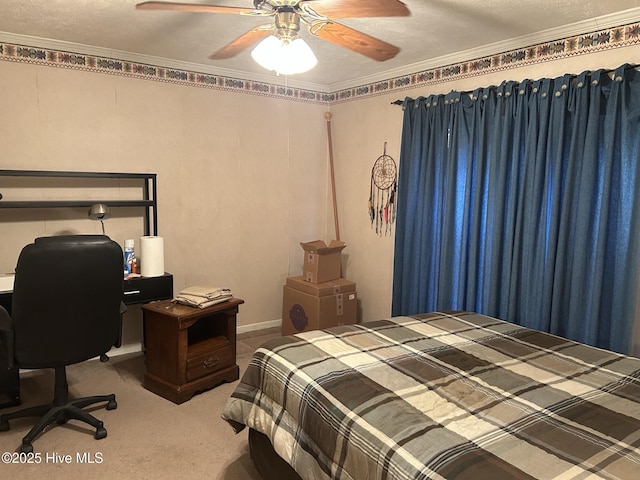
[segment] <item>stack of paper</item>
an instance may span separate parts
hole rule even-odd
[[[179,292],[179,294],[174,298],[174,302],[194,307],[203,308],[226,301],[233,296],[230,289],[226,288],[203,286],[191,286]]]

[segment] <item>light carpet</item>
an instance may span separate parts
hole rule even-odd
[[[237,435],[220,417],[224,404],[238,382],[224,383],[208,391],[196,395],[187,402],[177,405],[145,389],[142,385],[145,369],[143,353],[113,356],[107,364],[92,360],[67,367],[67,377],[71,397],[116,393],[117,409],[108,411],[102,407],[90,407],[91,413],[104,422],[109,436],[100,440],[93,439],[94,428],[73,419],[63,425],[54,424],[33,442],[34,455],[19,455],[15,452],[36,419],[22,419],[11,421],[9,432],[0,432],[0,452],[14,452],[8,464],[4,455],[0,470],[3,479],[17,480],[38,478],[71,480],[100,479],[214,479],[262,480],[249,458],[246,430]],[[21,374],[21,406],[1,409],[0,413],[49,402],[53,394],[53,370],[39,370]],[[242,375],[255,348],[267,339],[280,335],[271,330],[257,335],[248,335],[239,338],[237,345],[237,361]]]

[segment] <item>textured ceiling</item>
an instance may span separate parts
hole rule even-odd
[[[410,17],[354,19],[344,19],[339,22],[398,46],[401,52],[394,58],[381,63],[323,41],[311,35],[303,27],[302,35],[314,51],[320,62],[309,72],[290,77],[291,85],[295,83],[330,89],[417,71],[426,64],[447,59],[463,60],[477,52],[479,56],[542,42],[630,22],[640,21],[640,0],[403,0],[411,12]],[[66,49],[79,53],[96,53],[126,59],[156,63],[178,62],[208,72],[250,79],[267,81],[275,75],[262,69],[252,60],[249,49],[228,60],[209,60],[209,55],[253,27],[266,22],[264,18],[222,14],[135,10],[138,0],[0,0],[0,41],[9,41],[18,38],[35,46]],[[253,0],[191,0],[184,3],[199,3],[251,8]],[[22,39],[22,35],[39,39]]]

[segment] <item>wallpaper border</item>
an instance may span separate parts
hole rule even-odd
[[[383,81],[363,85],[334,92],[333,104],[369,96],[374,96],[411,89],[422,86],[443,83],[462,78],[466,78],[529,65],[639,44],[640,44],[640,23],[636,22],[629,24],[591,32],[553,41],[541,43],[526,47],[494,54],[487,56],[396,77]]]
[[[0,43],[0,60],[43,65],[171,83],[197,87],[321,104],[339,103],[455,80],[537,63],[633,45],[640,44],[640,23],[636,22],[625,25],[599,30],[496,54],[413,73],[329,93],[248,80],[111,58],[10,43]]]

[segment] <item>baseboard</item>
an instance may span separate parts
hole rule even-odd
[[[237,328],[237,334],[239,334],[261,330],[278,327],[281,327],[282,323],[282,319],[278,319],[270,321],[256,323],[245,325],[239,325]]]
[[[114,357],[128,354],[133,353],[137,353],[142,351],[142,345],[139,341],[138,343],[134,343],[123,345],[118,348],[113,348],[106,354],[110,357]]]

